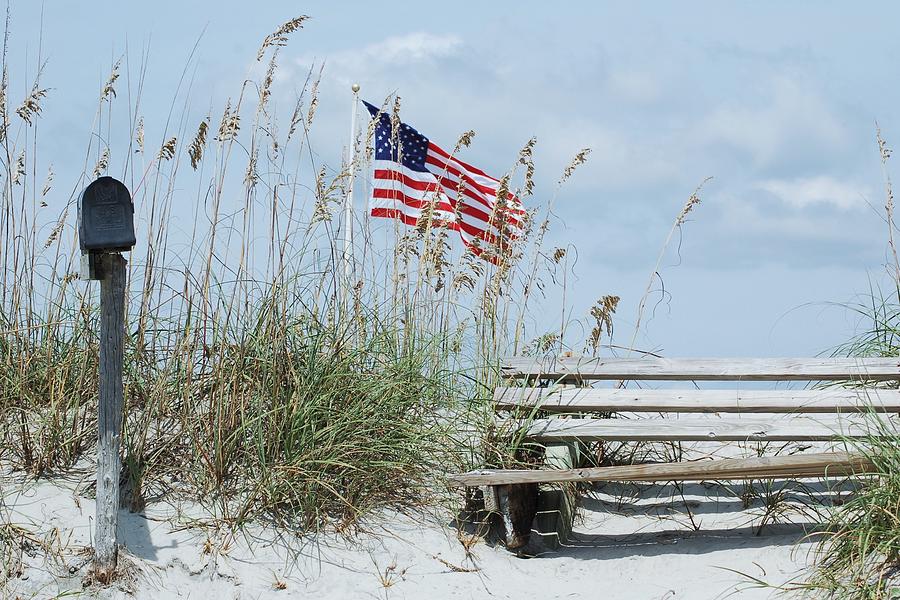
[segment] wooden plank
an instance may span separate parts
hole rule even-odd
[[[784,441],[829,441],[843,437],[860,438],[880,434],[873,430],[871,424],[863,419],[844,419],[827,421],[811,417],[791,417],[776,419],[753,418],[633,419],[569,419],[555,418],[534,420],[527,429],[527,437],[532,440],[547,442],[557,442],[577,439],[584,441]],[[892,432],[898,431],[895,423],[885,420],[885,426]]]
[[[679,359],[653,358],[603,358],[569,357],[548,360],[531,358],[512,358],[504,361],[503,372],[505,376],[517,378],[534,377],[558,380],[570,379],[591,380],[719,380],[723,381],[836,380],[876,381],[900,380],[900,358],[701,358]]]
[[[500,387],[495,390],[494,400],[497,410],[529,409],[539,405],[542,410],[553,412],[641,412],[732,413],[790,413],[885,412],[900,413],[900,390],[892,390],[868,388],[854,389],[788,390],[692,390],[565,388]]]
[[[840,452],[801,455],[708,460],[692,462],[651,464],[560,470],[478,470],[450,476],[447,481],[454,487],[486,485],[504,485],[564,482],[615,481],[699,481],[798,478],[807,478],[861,474],[873,471],[873,464],[863,456]]]

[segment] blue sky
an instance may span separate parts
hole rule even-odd
[[[662,264],[666,295],[642,328],[639,344],[672,355],[810,355],[844,341],[857,325],[851,313],[833,306],[867,292],[871,281],[883,283],[887,249],[882,176],[875,140],[876,118],[889,142],[900,139],[898,5],[890,3],[772,2],[740,3],[702,2],[665,3],[425,2],[87,2],[12,0],[11,48],[12,91],[29,89],[39,47],[47,62],[42,81],[51,88],[40,126],[54,141],[52,158],[64,193],[68,156],[83,160],[99,89],[115,59],[127,50],[132,70],[146,52],[148,68],[142,112],[164,120],[187,58],[198,39],[190,101],[199,117],[234,93],[253,66],[260,41],[281,23],[301,13],[313,17],[282,52],[274,99],[288,103],[314,61],[326,61],[315,146],[326,160],[338,161],[347,138],[350,82],[360,82],[363,97],[378,102],[393,91],[402,95],[404,119],[440,144],[452,145],[462,131],[475,128],[477,136],[464,158],[492,173],[504,173],[527,138],[537,136],[538,202],[545,200],[570,157],[583,146],[594,151],[559,196],[553,243],[578,248],[572,315],[583,316],[599,295],[622,295],[616,339],[628,343],[638,302],[670,225],[694,187],[711,175],[698,206]]]

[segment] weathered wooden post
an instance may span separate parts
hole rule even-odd
[[[100,316],[98,451],[94,577],[101,582],[108,582],[114,577],[117,563],[117,518],[119,506],[120,444],[124,408],[123,387],[123,365],[125,328],[126,262],[120,252],[130,250],[135,245],[134,208],[129,192],[123,183],[110,177],[101,177],[86,187],[79,199],[79,237],[82,254],[82,278],[101,281]]]

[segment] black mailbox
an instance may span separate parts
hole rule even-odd
[[[78,211],[80,246],[83,254],[126,251],[131,250],[136,242],[134,223],[134,207],[129,191],[123,183],[111,177],[105,176],[97,179],[86,187],[79,198]]]

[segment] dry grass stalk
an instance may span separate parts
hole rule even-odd
[[[194,170],[197,169],[202,158],[205,147],[208,128],[209,116],[201,122],[189,148],[188,152],[191,165]]]
[[[635,348],[636,340],[640,327],[647,300],[652,292],[654,280],[658,277],[661,264],[675,231],[684,225],[687,217],[700,202],[700,192],[705,185],[713,178],[708,176],[693,191],[677,216],[659,252],[655,266],[649,278],[647,287],[639,302],[632,338],[627,351],[632,352]]]
[[[882,136],[880,128],[876,121],[876,138],[878,146],[885,190],[885,204],[886,216],[888,227],[888,242],[894,263],[894,276],[895,282],[898,282],[898,297],[900,297],[900,258],[896,249],[894,238],[895,225],[894,218],[894,200],[891,179],[887,169],[887,162],[892,154],[892,150],[888,147],[886,142]]]
[[[471,144],[473,139],[476,134],[475,130],[469,130],[460,135],[457,142],[451,155],[455,155],[460,149],[464,147],[468,148]]]
[[[533,177],[534,179],[535,168],[533,158],[533,152],[537,139],[533,136],[520,151],[518,157],[518,162],[526,168],[523,187],[525,196],[532,196],[534,185]]]
[[[176,150],[177,141],[177,137],[173,136],[163,144],[158,154],[157,159],[161,161],[166,161],[174,158]]]
[[[306,15],[302,15],[284,23],[274,32],[266,37],[263,41],[258,51],[257,57],[257,61],[260,61],[269,47],[281,47],[287,44],[287,36],[296,31],[302,28],[304,22],[310,18]]]
[[[611,338],[613,333],[613,323],[612,318],[617,308],[620,298],[619,296],[609,295],[605,295],[597,301],[590,311],[590,315],[594,320],[594,325],[588,339],[588,347],[592,352],[595,357],[598,352],[602,335],[605,330],[607,338]]]
[[[245,173],[244,182],[247,187],[252,189],[260,179],[257,171],[258,157],[258,149],[254,148],[250,154],[247,166]]]
[[[26,165],[26,156],[24,150],[19,153],[14,166],[11,172],[11,180],[14,185],[21,185],[22,180],[26,173],[25,167]]]
[[[117,96],[115,88],[115,84],[119,76],[119,70],[121,61],[121,57],[114,65],[107,81],[103,86],[100,97],[101,101],[109,101]]]
[[[66,219],[68,215],[68,211],[64,211],[53,228],[44,245],[44,249],[49,248],[54,242],[58,240],[61,233],[66,224]]]
[[[47,95],[48,89],[39,87],[38,81],[36,79],[31,91],[20,106],[15,110],[19,117],[29,125],[32,125],[35,117],[40,115],[42,108],[40,102]]]
[[[94,179],[98,178],[106,172],[108,167],[110,156],[110,151],[109,147],[105,147],[93,171],[93,175]]]
[[[572,175],[578,167],[586,162],[587,158],[591,151],[591,148],[584,148],[578,152],[569,164],[564,170],[563,174],[558,183],[561,184],[567,181]]]
[[[274,76],[277,66],[277,62],[278,50],[276,49],[271,58],[260,90],[260,101],[259,105],[261,110],[265,111],[265,108],[271,95],[271,88],[274,80]]]
[[[54,176],[52,165],[49,165],[47,175],[41,191],[41,197],[45,197],[49,193],[51,189]]]
[[[221,142],[226,142],[234,139],[237,135],[240,129],[240,116],[236,110],[232,112],[231,100],[228,100],[225,107],[218,131],[217,139]]]
[[[2,67],[2,78],[0,78],[0,141],[4,141],[6,139],[7,131],[9,124],[9,118],[7,110],[8,71],[5,62]]]
[[[144,152],[144,120],[142,116],[138,121],[135,134],[135,140],[137,147],[137,152],[142,153]]]

